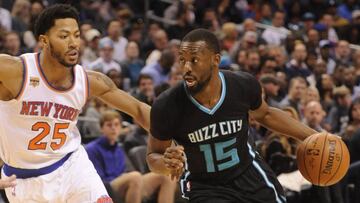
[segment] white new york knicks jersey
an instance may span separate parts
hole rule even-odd
[[[21,55],[23,60],[25,72],[21,91],[15,100],[7,101],[0,101],[0,155],[4,162],[10,166],[18,168],[29,169],[35,169],[49,166],[64,157],[65,155],[78,149],[81,143],[81,139],[80,134],[76,126],[78,114],[86,102],[88,94],[88,83],[86,73],[80,65],[76,65],[73,69],[74,80],[72,87],[66,90],[57,90],[48,83],[40,67],[39,54],[35,53]]]

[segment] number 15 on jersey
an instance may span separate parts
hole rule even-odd
[[[233,148],[226,151],[225,152],[225,148],[230,146],[236,143],[236,138],[223,142],[219,142],[214,144],[204,144],[199,146],[201,151],[203,152],[205,158],[207,170],[207,172],[216,172],[215,163],[216,165],[217,167],[217,171],[221,171],[231,167],[239,163],[240,161],[237,150],[237,148]],[[230,158],[230,160],[222,163],[216,164],[217,162],[220,162],[228,158]],[[214,156],[212,152],[212,146],[214,146],[215,150],[215,159],[214,160]]]

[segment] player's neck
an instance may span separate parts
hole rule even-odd
[[[195,95],[193,95],[196,100],[202,105],[210,109],[214,107],[218,102],[221,96],[222,87],[222,83],[220,78],[218,74],[213,74],[214,76],[209,82],[207,86],[200,92]]]
[[[72,70],[71,68],[68,68],[63,65],[60,63],[50,55],[50,53],[45,52],[41,52],[39,58],[40,56],[40,58],[39,62],[42,70],[46,78],[50,83],[54,82],[58,82],[63,80],[67,78],[70,74]]]

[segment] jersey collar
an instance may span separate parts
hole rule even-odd
[[[194,105],[202,111],[210,115],[213,115],[222,104],[225,98],[226,92],[226,85],[224,76],[222,72],[219,72],[219,76],[221,80],[222,88],[222,90],[220,98],[216,105],[211,109],[208,108],[202,105],[197,101],[196,100],[190,93],[187,89],[185,83],[183,83],[184,85],[185,91],[188,97]]]

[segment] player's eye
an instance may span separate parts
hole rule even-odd
[[[58,37],[60,37],[60,39],[66,39],[68,37],[66,35],[62,35]]]
[[[199,61],[199,59],[195,58],[193,58],[192,61],[194,63],[198,63]]]
[[[179,58],[179,61],[182,65],[185,61],[185,59],[183,58]]]

